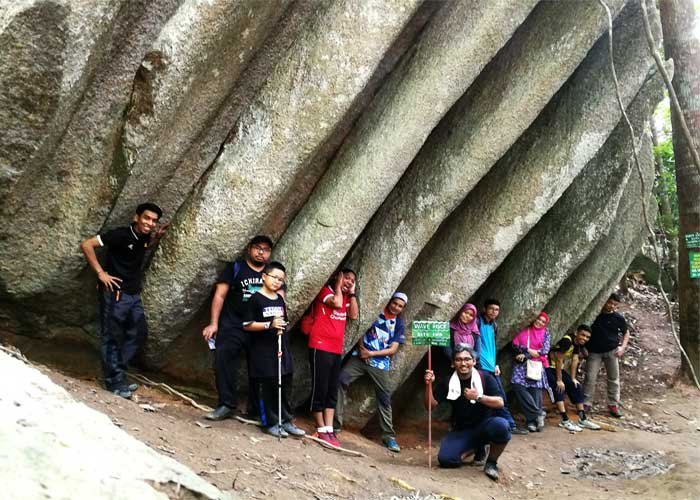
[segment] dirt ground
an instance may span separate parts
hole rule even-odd
[[[623,420],[614,419],[604,414],[604,374],[599,377],[597,408],[591,417],[610,426],[614,431],[601,430],[571,434],[556,426],[558,418],[551,410],[544,432],[514,437],[499,462],[501,481],[496,484],[484,476],[480,468],[469,466],[451,470],[428,469],[427,422],[399,422],[397,440],[402,446],[401,454],[393,454],[363,435],[344,432],[339,435],[344,447],[362,452],[366,457],[355,457],[325,449],[311,440],[290,438],[279,441],[261,433],[257,427],[230,420],[215,423],[204,421],[202,412],[157,390],[141,386],[134,401],[123,400],[100,389],[94,379],[76,378],[42,365],[41,370],[68,390],[75,398],[111,417],[115,425],[157,450],[185,464],[223,490],[231,491],[243,498],[299,499],[452,498],[488,499],[576,497],[580,499],[631,498],[641,495],[657,499],[700,499],[700,392],[678,378],[679,356],[658,297],[643,284],[629,290],[623,309],[633,327],[632,342],[622,368]],[[433,465],[445,424],[434,425]],[[628,478],[668,468],[667,473],[634,479]],[[312,428],[310,421],[302,418],[297,423],[308,431]],[[618,460],[605,459],[605,455],[614,455]]]

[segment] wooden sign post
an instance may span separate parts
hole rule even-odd
[[[450,346],[450,333],[449,322],[437,321],[412,321],[411,335],[412,345],[417,346],[427,346],[428,364],[428,370],[432,371],[431,346]],[[428,403],[428,464],[430,469],[432,466],[432,413],[430,405]],[[425,390],[428,391],[428,385]]]

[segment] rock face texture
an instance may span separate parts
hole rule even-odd
[[[77,341],[96,344],[95,278],[78,249],[79,242],[103,229],[127,223],[136,204],[150,199],[164,206],[171,229],[146,264],[143,296],[150,327],[146,365],[192,383],[211,383],[207,350],[200,336],[216,274],[259,232],[280,240],[273,256],[288,266],[288,303],[291,320],[299,318],[325,280],[338,267],[348,264],[357,271],[360,318],[347,328],[345,348],[350,349],[397,287],[410,294],[404,319],[449,319],[467,299],[496,295],[504,302],[502,343],[539,308],[551,308],[558,333],[590,314],[625,268],[640,242],[639,204],[643,197],[629,161],[630,144],[620,118],[609,68],[605,13],[596,0],[537,1],[305,0],[158,0],[0,1],[0,332],[34,336],[48,342]],[[624,102],[639,131],[659,97],[641,27],[638,1],[608,0],[614,15],[614,57]],[[373,413],[372,392],[360,383],[352,393],[346,421],[362,426]],[[410,340],[394,359],[393,380],[399,388],[426,350],[410,347]],[[298,400],[309,391],[304,337],[294,337]],[[641,140],[640,155],[648,161],[649,143]]]
[[[5,380],[12,380],[13,384],[4,384],[0,400],[0,437],[3,443],[0,459],[4,479],[3,494],[6,498],[51,498],[142,499],[188,498],[226,500],[234,498],[199,477],[195,472],[176,461],[160,454],[115,426],[107,416],[74,401],[66,391],[52,382],[47,376],[4,353],[0,353],[0,376]],[[165,493],[170,485],[178,494],[169,495]]]

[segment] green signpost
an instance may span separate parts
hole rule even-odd
[[[700,278],[700,252],[690,251],[688,252],[689,258],[689,262],[690,278],[695,279]]]
[[[450,346],[450,333],[449,322],[441,321],[412,321],[412,344],[416,346],[427,346],[431,345],[438,346]]]
[[[700,233],[689,233],[685,235],[686,248],[690,249],[691,248],[700,248]]]

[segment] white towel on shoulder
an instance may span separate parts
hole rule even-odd
[[[462,393],[460,381],[457,371],[454,371],[449,381],[447,399],[450,400],[455,400],[459,398]],[[472,368],[471,373],[471,388],[476,390],[478,396],[483,396],[483,386],[480,374],[476,368]],[[470,403],[475,404],[477,400],[470,400]]]

